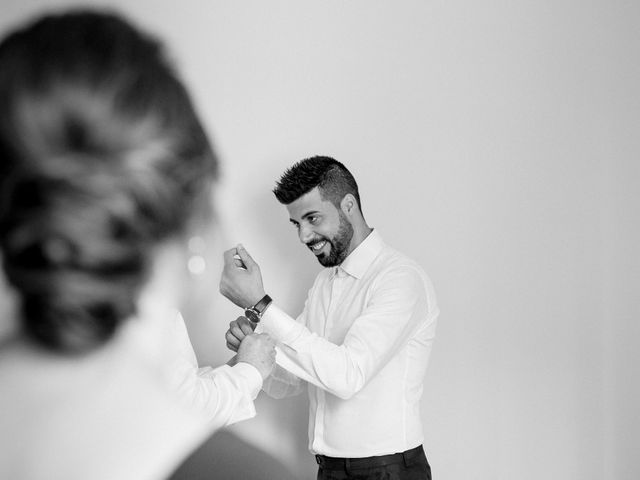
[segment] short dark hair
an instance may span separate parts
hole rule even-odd
[[[331,157],[325,156],[314,156],[302,160],[287,169],[276,184],[273,192],[280,203],[287,205],[293,202],[313,189],[318,187],[323,199],[330,201],[338,208],[345,195],[353,194],[361,211],[361,206],[358,186],[352,174],[342,163]]]
[[[184,233],[199,209],[201,215],[208,191],[217,173],[217,160],[187,92],[170,65],[160,43],[114,13],[73,10],[63,13],[46,15],[12,32],[0,44],[0,245],[6,277],[18,294],[21,305],[21,321],[26,336],[40,345],[59,352],[86,352],[110,340],[123,320],[135,314],[137,297],[150,271],[152,253],[161,242]]]

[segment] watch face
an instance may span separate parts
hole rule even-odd
[[[255,311],[250,309],[246,309],[244,313],[245,313],[245,317],[249,319],[250,321],[254,323],[258,323],[260,321],[260,317],[258,315]]]

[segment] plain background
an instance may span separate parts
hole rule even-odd
[[[593,479],[630,480],[640,478],[639,352],[640,242],[640,3],[620,0],[500,1],[150,1],[113,0],[80,5],[110,5],[161,37],[186,81],[224,165],[218,197],[220,237],[208,254],[218,259],[222,251],[242,241],[262,267],[267,291],[290,313],[297,314],[319,266],[311,254],[299,244],[284,209],[269,192],[278,176],[294,161],[315,154],[329,154],[346,163],[360,184],[365,217],[391,244],[419,261],[435,283],[442,313],[423,398],[425,448],[437,480],[484,479]],[[307,401],[305,395],[280,401],[259,397],[256,418],[213,436],[173,478],[315,479],[316,464],[307,451]],[[230,358],[222,340],[229,321],[241,312],[218,295],[219,264],[212,263],[203,280],[201,300],[185,315],[201,362],[218,365]],[[34,14],[69,4],[63,1],[0,0],[1,32]]]

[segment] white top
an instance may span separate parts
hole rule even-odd
[[[79,357],[52,354],[20,342],[7,342],[0,346],[0,478],[16,480],[154,480],[168,477],[187,455],[220,426],[255,416],[253,401],[259,391],[263,381],[257,369],[245,363],[213,369],[199,369],[183,320],[174,312],[152,320],[133,319],[124,324],[114,339],[98,351]]]
[[[312,452],[337,457],[362,457],[400,452],[420,445],[423,441],[420,405],[424,378],[435,334],[438,311],[434,290],[428,277],[416,263],[385,244],[377,232],[373,231],[338,267],[324,269],[318,276],[308,295],[304,310],[296,321],[273,304],[265,312],[258,329],[268,333],[279,341],[277,364],[309,384],[310,409],[309,424],[309,447]],[[264,389],[268,394],[278,397],[296,392],[296,379],[279,367],[273,376],[266,381]]]

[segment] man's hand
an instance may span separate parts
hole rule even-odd
[[[237,353],[243,339],[247,336],[253,334],[253,330],[255,329],[255,325],[250,322],[246,317],[242,316],[229,323],[229,328],[225,335],[227,348]]]
[[[239,347],[236,357],[236,362],[243,362],[248,363],[257,368],[264,380],[270,375],[275,365],[276,352],[275,349],[276,342],[267,334],[257,334],[253,333],[244,337]]]
[[[224,252],[224,267],[219,285],[220,292],[237,306],[244,308],[254,305],[265,295],[260,268],[259,266],[252,258],[241,244],[237,248],[233,248]]]

